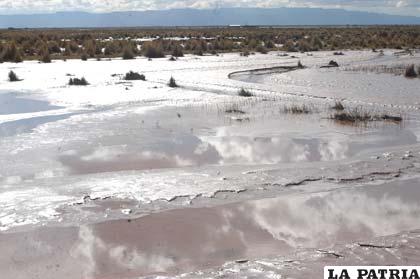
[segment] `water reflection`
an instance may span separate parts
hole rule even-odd
[[[30,273],[33,263],[37,263],[37,274],[43,278],[131,278],[135,276],[162,273],[178,273],[220,265],[227,261],[245,258],[255,258],[286,255],[292,253],[298,248],[327,248],[339,242],[351,242],[367,240],[372,237],[391,235],[407,230],[420,228],[420,206],[417,201],[420,197],[419,180],[415,179],[377,186],[368,186],[325,193],[299,194],[257,201],[251,201],[211,208],[194,208],[175,210],[157,213],[134,220],[120,220],[91,225],[85,225],[78,228],[43,228],[36,231],[18,234],[0,234],[2,253],[0,257],[0,267],[8,278],[23,278]],[[54,251],[54,258],[45,250]],[[76,266],[78,272],[68,272]]]
[[[130,170],[137,170],[184,167],[189,166],[247,164],[272,164],[294,162],[308,162],[342,160],[348,158],[368,149],[386,147],[395,145],[410,144],[417,142],[416,136],[410,130],[401,130],[395,131],[395,126],[391,129],[360,135],[346,136],[334,134],[322,134],[317,137],[300,137],[288,134],[270,137],[260,137],[240,136],[225,134],[214,136],[198,137],[192,134],[177,134],[166,137],[161,137],[154,142],[124,145],[106,145],[75,150],[68,150],[59,155],[60,162],[69,168],[72,173],[91,173]]]
[[[386,186],[374,194],[362,190],[348,191],[339,191],[327,194],[318,194],[307,197],[297,197],[254,202],[243,208],[244,212],[252,213],[254,220],[262,229],[266,230],[276,239],[284,242],[291,247],[311,247],[328,246],[341,241],[347,241],[351,239],[358,239],[369,238],[382,235],[391,235],[406,230],[420,227],[418,216],[420,212],[420,206],[415,202],[407,202],[399,195],[388,196]],[[412,184],[399,190],[406,191],[416,195],[420,194],[416,186]]]
[[[209,164],[217,164],[220,160],[220,156],[213,146],[201,141],[199,138],[188,134],[179,134],[178,136],[166,139],[161,139],[154,144],[146,145],[122,145],[100,146],[93,149],[71,150],[62,153],[59,158],[60,162],[71,169],[72,173],[84,174],[88,173],[109,172],[113,171],[170,168],[193,166],[197,166]]]
[[[327,141],[327,140],[284,137],[257,137],[253,138],[247,137],[219,137],[215,138],[208,138],[207,141],[213,145],[222,157],[221,164],[237,164],[241,163],[250,164],[273,164],[285,162],[320,161],[337,160],[346,158],[349,153],[349,143],[346,141],[335,140]]]

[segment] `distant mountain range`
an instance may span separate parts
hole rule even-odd
[[[100,13],[72,12],[60,12],[49,14],[0,15],[0,28],[38,28],[99,27],[119,27],[182,26],[214,26],[237,25],[349,25],[369,25],[420,24],[420,17],[391,15],[374,13],[350,11],[338,9],[296,8],[222,8],[211,10],[187,9],[160,10],[156,11],[143,11]]]

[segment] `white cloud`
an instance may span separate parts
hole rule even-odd
[[[6,14],[17,13],[49,12],[60,11],[70,11],[79,10],[83,11],[106,12],[116,11],[139,10],[169,9],[176,8],[187,8],[210,9],[224,7],[261,7],[265,8],[278,7],[308,7],[331,8],[340,8],[354,10],[372,11],[406,15],[417,15],[420,8],[420,1],[416,0],[262,0],[192,0],[118,0],[114,1],[110,0],[41,0],[37,1],[23,0],[0,0],[0,13]]]

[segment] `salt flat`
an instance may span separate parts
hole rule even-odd
[[[383,55],[369,51],[346,51],[344,56],[334,56],[332,52],[296,53],[280,56],[275,52],[244,57],[231,53],[218,56],[187,56],[171,62],[166,58],[149,60],[142,58],[131,60],[90,61],[70,60],[43,64],[33,61],[16,64],[4,63],[0,65],[0,101],[8,110],[0,111],[0,227],[2,240],[13,239],[18,242],[21,236],[33,237],[45,229],[47,236],[61,229],[63,238],[51,243],[41,237],[37,241],[53,248],[61,242],[68,246],[59,255],[71,259],[48,274],[41,264],[36,272],[44,278],[69,278],[65,273],[86,256],[83,251],[75,252],[81,241],[94,241],[87,246],[100,250],[91,228],[102,227],[120,234],[119,224],[130,218],[133,224],[142,224],[142,218],[150,218],[152,223],[162,217],[167,225],[179,228],[178,219],[165,218],[164,211],[183,210],[192,216],[207,206],[210,216],[231,207],[262,206],[257,224],[257,231],[274,229],[268,243],[273,246],[282,244],[284,235],[288,236],[288,252],[282,255],[286,259],[300,248],[311,249],[306,255],[311,258],[317,249],[325,249],[360,240],[399,235],[402,231],[420,229],[414,217],[396,229],[400,217],[416,213],[415,203],[401,205],[407,197],[369,200],[373,208],[359,208],[354,218],[343,213],[349,210],[337,198],[344,189],[357,187],[358,194],[344,192],[342,200],[360,201],[357,195],[369,198],[369,190],[386,184],[390,195],[403,195],[404,191],[393,192],[393,184],[403,187],[416,185],[420,163],[419,126],[419,79],[409,79],[392,74],[349,71],[339,68],[319,69],[333,59],[344,67],[420,63],[420,54],[395,56],[393,50],[386,50]],[[123,257],[124,247],[113,247],[115,255],[105,261],[114,266],[119,278],[132,278],[136,276],[159,273],[171,275],[219,266],[226,262],[244,258],[255,260],[281,255],[270,249],[256,249],[262,234],[258,235],[241,253],[224,254],[211,264],[179,262],[170,247],[174,244],[163,236],[149,243],[166,242],[158,256],[152,248],[143,247],[128,252],[134,257]],[[338,99],[348,108],[359,107],[365,111],[403,116],[404,122],[374,121],[360,125],[344,125],[329,119],[334,112],[331,108]],[[346,238],[318,242],[301,232],[320,226],[319,235],[342,217],[349,224],[372,214],[373,210],[381,216],[372,216],[379,224],[367,231],[364,224],[357,224],[358,231],[370,233],[358,235],[352,228]],[[315,196],[330,203],[331,219],[308,215],[307,201]],[[104,277],[116,275],[99,267],[102,258],[89,255],[92,264],[81,271],[80,278]],[[22,269],[10,263],[7,274],[15,278],[24,278],[32,268]],[[310,107],[310,114],[285,114],[285,107],[293,105]],[[144,74],[147,81],[125,81],[122,76],[130,70]],[[68,86],[70,77],[86,77],[89,86]],[[214,220],[214,227],[229,231],[227,220],[232,217],[222,215],[221,219]],[[306,68],[276,73],[276,67],[297,65],[299,60]],[[29,246],[25,244],[9,247],[4,256],[20,253]],[[302,228],[274,226],[289,220],[301,220]],[[254,233],[250,225],[237,224],[236,230],[247,236]],[[6,79],[9,70],[14,70],[23,81],[9,83]],[[251,91],[254,96],[247,98],[236,95],[241,87]],[[271,209],[263,209],[273,201],[279,207],[274,207],[274,218],[267,219]],[[245,275],[251,276],[260,263],[252,262]],[[166,85],[172,75],[180,87],[172,89]],[[185,227],[192,231],[201,223],[187,220]],[[292,216],[283,216],[286,209],[280,206],[280,202],[293,203],[286,206]],[[121,245],[130,246],[135,240],[126,238]],[[30,258],[34,261],[42,252],[37,250]],[[36,104],[37,109],[28,109],[27,103]],[[215,275],[211,269],[206,271],[210,277]],[[396,214],[381,214],[382,209]],[[264,69],[263,73],[246,71]],[[333,199],[325,198],[331,191]],[[311,262],[304,256],[301,261]]]

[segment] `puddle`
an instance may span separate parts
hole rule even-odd
[[[11,93],[0,94],[0,115],[31,113],[61,109],[64,107],[50,105],[49,102],[38,100],[21,97],[19,97],[15,94]],[[70,117],[73,114],[67,114],[63,115],[58,115],[44,116],[29,118],[13,121],[5,122],[0,124],[0,137],[9,137],[18,134],[31,132],[36,127],[43,124],[60,120]]]
[[[364,151],[405,144],[413,144],[417,142],[417,137],[409,130],[395,126],[391,126],[363,134],[356,134],[349,136],[330,132],[314,134],[306,133],[290,133],[279,131],[277,136],[266,137],[258,136],[253,137],[244,135],[249,127],[245,125],[241,127],[222,127],[220,134],[226,134],[231,128],[236,131],[231,135],[211,136],[197,136],[185,133],[165,133],[161,131],[148,130],[149,137],[147,142],[142,142],[140,138],[137,143],[94,146],[69,150],[59,155],[59,161],[70,170],[71,174],[83,174],[130,170],[138,170],[191,167],[210,165],[260,165],[299,162],[310,162],[343,160],[357,155]]]
[[[220,164],[271,164],[295,162],[311,162],[341,160],[354,156],[365,150],[396,145],[396,141],[400,144],[412,144],[417,142],[417,137],[411,132],[407,130],[401,130],[396,136],[394,129],[390,129],[366,135],[354,136],[346,138],[333,133],[321,135],[317,138],[295,136],[286,134],[282,136],[272,137],[247,137],[243,136],[221,137],[214,137],[206,138],[206,141],[211,144],[220,155],[221,159]]]
[[[50,110],[61,109],[62,107],[50,105],[49,102],[19,97],[12,93],[6,93],[4,94],[0,94],[0,115],[16,114],[23,113],[29,113],[45,111]]]
[[[36,127],[46,123],[53,122],[65,119],[75,114],[64,114],[62,115],[57,115],[37,117],[2,123],[0,125],[0,137],[8,137],[23,133],[28,133],[32,131]]]
[[[37,274],[43,278],[81,278],[85,277],[116,278],[131,278],[135,276],[160,273],[165,274],[175,274],[222,265],[226,261],[288,255],[301,248],[327,248],[337,244],[360,241],[380,236],[390,235],[420,227],[419,212],[420,214],[418,178],[375,186],[369,186],[309,194],[293,194],[265,200],[250,201],[210,208],[195,208],[174,210],[153,214],[133,220],[120,220],[72,228],[58,228],[48,227],[29,232],[0,235],[1,250],[0,265],[7,278],[22,278],[32,273],[32,263],[37,263]],[[51,257],[49,251],[54,251],[54,257]],[[25,266],[18,265],[25,261]]]
[[[93,149],[81,150],[71,150],[66,152],[59,157],[60,162],[69,168],[73,174],[82,174],[130,170],[139,170],[169,168],[173,168],[217,164],[221,159],[219,154],[214,147],[202,142],[198,137],[188,134],[179,134],[176,136],[170,136],[166,139],[156,137],[156,142],[151,145],[124,145],[100,146]]]

